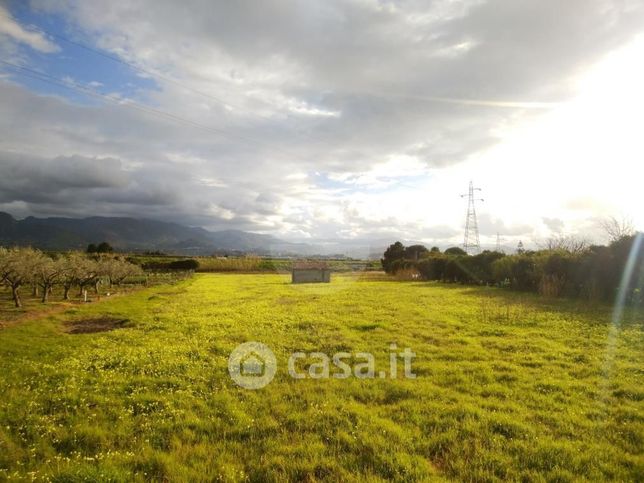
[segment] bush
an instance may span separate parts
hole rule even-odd
[[[194,259],[184,259],[180,260],[163,261],[161,260],[147,261],[141,265],[144,270],[158,271],[173,270],[193,271],[199,268],[199,262]]]
[[[632,264],[633,273],[623,288],[626,292],[626,301],[632,304],[641,304],[643,299],[644,273],[644,234],[623,237],[607,246],[591,246],[578,251],[564,248],[536,251],[527,251],[507,256],[499,252],[486,251],[470,257],[456,246],[441,253],[437,250],[426,252],[420,249],[408,250],[399,242],[389,246],[381,262],[387,273],[394,274],[401,272],[401,279],[416,270],[422,279],[470,284],[494,284],[524,291],[534,291],[546,296],[558,296],[565,295],[597,300],[613,301],[618,293],[627,264]],[[407,259],[404,254],[413,252],[414,259]],[[418,260],[420,252],[423,257]]]
[[[276,271],[279,269],[278,268],[274,261],[270,260],[262,260],[257,264],[257,269],[260,271]]]
[[[168,265],[169,269],[174,270],[195,270],[199,268],[199,262],[194,259],[187,259],[183,260],[179,260],[171,262]]]
[[[547,251],[540,252],[535,255],[535,275],[537,283],[537,290],[541,295],[556,297],[562,295],[564,292],[575,295],[577,291],[574,283],[575,275],[575,271],[578,265],[577,256],[564,250]]]
[[[494,284],[497,282],[493,272],[493,263],[505,256],[501,253],[486,250],[479,254],[468,257],[459,257],[461,265],[465,278],[461,281],[465,283],[490,284]]]
[[[394,276],[398,280],[417,280],[421,278],[419,271],[416,267],[411,266],[409,267],[397,270]]]
[[[528,254],[518,254],[500,258],[494,261],[492,265],[492,275],[496,283],[500,285],[506,285],[518,290],[532,290],[536,288],[535,264],[532,255]]]
[[[445,280],[445,271],[448,259],[448,257],[441,255],[433,255],[421,261],[417,264],[417,268],[422,278],[428,280],[440,281]]]

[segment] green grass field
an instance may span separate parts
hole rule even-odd
[[[641,481],[644,476],[644,321],[641,312],[629,313],[620,328],[611,329],[610,307],[569,301],[554,301],[500,290],[389,280],[380,275],[335,275],[332,284],[291,286],[286,275],[201,274],[177,284],[153,287],[110,300],[70,307],[0,328],[0,480],[15,478],[63,481],[129,480],[212,481],[340,481],[423,480],[490,481],[501,480],[546,481],[600,480]],[[391,342],[416,352],[413,379],[334,379],[292,379],[285,368],[288,355],[294,351],[334,353],[338,351],[374,353],[377,369],[387,368]],[[240,343],[251,340],[264,342],[277,354],[278,374],[268,387],[254,391],[236,387],[227,373],[228,354]],[[68,322],[108,315],[128,322],[116,331],[86,334],[68,334]]]

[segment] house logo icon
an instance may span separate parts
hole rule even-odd
[[[259,389],[265,386],[271,382],[276,372],[276,359],[274,354],[267,345],[253,341],[244,343],[236,347],[230,355],[228,362],[228,369],[231,377],[236,384],[247,389]]]
[[[243,357],[240,361],[240,373],[244,376],[255,376],[260,377],[265,374],[265,363],[261,356],[252,351]]]

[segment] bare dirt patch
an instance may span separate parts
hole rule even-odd
[[[66,323],[68,333],[73,334],[82,334],[104,332],[111,331],[117,329],[123,328],[128,321],[128,319],[121,319],[105,316],[99,317],[71,321]]]

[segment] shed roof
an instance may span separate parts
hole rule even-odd
[[[326,270],[330,268],[327,263],[323,261],[307,260],[302,261],[297,261],[293,263],[293,269],[299,269],[297,270],[305,269],[309,269]]]

